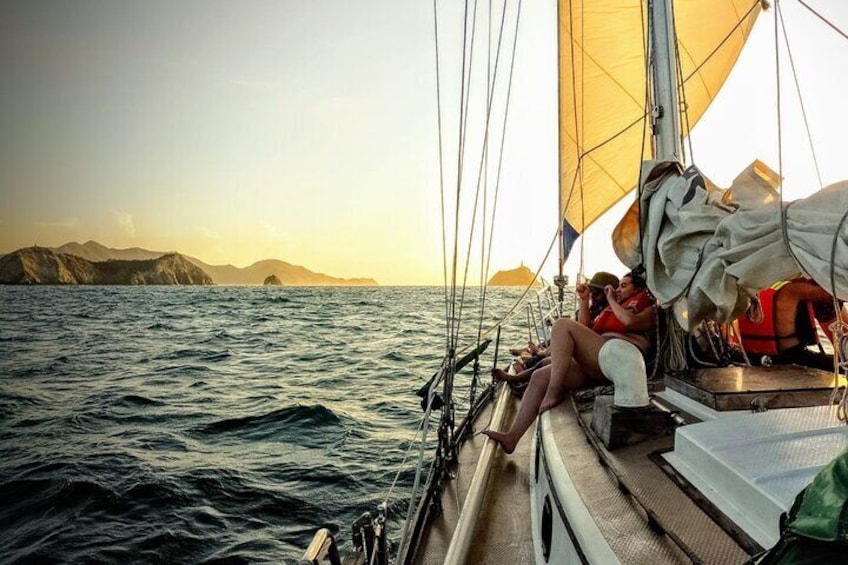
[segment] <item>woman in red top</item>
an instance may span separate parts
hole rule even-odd
[[[608,339],[625,339],[646,352],[650,344],[647,334],[655,325],[655,302],[649,293],[643,276],[634,271],[623,276],[617,290],[608,285],[605,289],[609,304],[605,310],[592,321],[592,328],[571,319],[560,319],[554,325],[550,344],[551,364],[533,372],[516,417],[509,431],[505,433],[489,430],[483,432],[501,445],[505,453],[512,453],[520,439],[538,415],[552,408],[561,402],[567,391],[583,387],[591,381],[605,382],[605,378],[600,370],[598,358],[601,347]]]

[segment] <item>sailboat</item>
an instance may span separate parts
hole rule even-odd
[[[416,480],[403,524],[393,531],[385,505],[352,525],[354,551],[342,560],[332,531],[319,531],[303,558],[308,563],[744,563],[782,542],[781,518],[818,474],[830,470],[848,445],[848,428],[845,424],[845,364],[835,366],[833,374],[797,366],[753,367],[743,363],[711,368],[686,367],[665,351],[657,358],[659,377],[649,385],[646,371],[608,376],[615,384],[614,395],[575,396],[541,415],[510,458],[476,430],[505,428],[520,401],[505,384],[491,384],[473,398],[467,415],[457,425],[452,386],[464,367],[473,365],[476,380],[484,351],[492,341],[498,350],[498,334],[479,332],[477,344],[461,349],[451,324],[459,315],[448,311],[448,337],[443,365],[419,392],[424,410]],[[797,204],[782,203],[779,173],[759,162],[746,169],[728,190],[719,189],[686,159],[683,142],[724,83],[762,11],[769,7],[779,23],[780,8],[758,0],[558,0],[559,122],[559,271],[555,291],[535,300],[537,335],[549,337],[549,320],[565,315],[563,265],[575,242],[599,217],[636,189],[638,198],[612,235],[622,263],[646,267],[649,286],[671,326],[683,333],[697,329],[704,320],[731,323],[755,293],[780,279],[806,275],[843,301],[848,297],[848,183],[838,183]],[[429,432],[437,437],[435,454],[424,456]],[[847,354],[836,342],[836,362]]]

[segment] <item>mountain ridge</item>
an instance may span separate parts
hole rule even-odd
[[[377,282],[370,278],[353,278],[347,279],[314,272],[306,268],[276,259],[264,259],[242,268],[231,265],[212,265],[190,256],[180,254],[187,260],[207,273],[217,285],[262,285],[267,277],[275,274],[280,280],[282,285],[291,286],[378,286]],[[129,260],[144,260],[155,259],[175,251],[163,252],[149,250],[137,247],[122,249],[109,248],[93,240],[83,243],[69,242],[57,248],[50,248],[58,252],[75,256],[92,261],[103,261],[116,259]]]
[[[76,255],[66,254],[44,247],[30,247],[17,250],[0,258],[0,284],[38,285],[42,284],[95,285],[209,285],[213,284],[211,277],[200,268],[190,262],[180,254],[174,253],[165,254],[157,258],[137,260],[127,259],[117,259],[102,261],[90,261]]]

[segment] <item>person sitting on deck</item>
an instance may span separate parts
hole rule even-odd
[[[599,367],[599,351],[606,341],[613,339],[624,339],[637,346],[644,354],[651,344],[647,334],[655,325],[655,300],[648,291],[643,274],[633,271],[623,277],[617,290],[608,285],[605,291],[609,304],[594,321],[591,328],[571,319],[560,319],[554,324],[550,346],[552,363],[533,372],[514,421],[509,431],[503,432],[486,429],[483,433],[500,444],[505,453],[512,453],[520,439],[538,415],[554,407],[562,401],[567,391],[582,387],[592,381],[600,383],[606,380]]]
[[[829,327],[836,318],[833,297],[811,279],[796,279],[791,281],[783,281],[758,293],[762,316],[754,317],[747,313],[738,319],[742,345],[754,364],[797,364],[829,371],[833,370],[833,355],[823,352],[814,321],[818,320],[826,336],[833,342],[833,336]],[[807,349],[812,345],[819,345],[819,352]]]
[[[606,286],[618,287],[620,282],[618,277],[608,272],[599,271],[585,284],[579,284],[576,288],[576,293],[579,301],[576,319],[583,324],[590,327],[594,321],[608,306],[608,301],[605,291]]]
[[[607,272],[599,271],[585,284],[578,284],[575,289],[579,303],[575,318],[582,324],[588,327],[592,327],[592,323],[608,306],[608,301],[605,291],[606,286],[619,287],[619,277]],[[518,371],[514,376],[499,368],[492,369],[492,375],[495,380],[510,382],[523,382],[529,380],[534,370],[550,365],[549,349],[538,350],[535,356],[525,360],[523,354],[513,365]]]
[[[514,348],[509,350],[510,354],[516,357],[513,362],[513,366],[518,372],[530,371],[548,357],[547,340],[542,340],[538,346],[530,340],[525,348]],[[492,371],[494,376],[495,370]]]

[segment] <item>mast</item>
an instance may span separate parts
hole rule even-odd
[[[649,19],[651,28],[652,54],[653,63],[652,68],[653,95],[652,120],[654,138],[654,159],[682,160],[682,148],[680,136],[681,131],[677,77],[676,36],[674,27],[673,0],[649,0]]]
[[[561,149],[562,121],[562,83],[561,76],[562,68],[561,59],[562,55],[561,38],[561,23],[560,12],[561,8],[559,0],[556,3],[556,35],[557,57],[556,67],[557,79],[557,117],[558,121],[557,130],[557,192],[558,196],[557,211],[557,225],[559,245],[558,256],[559,254],[558,271],[555,283],[558,287],[558,299],[561,305],[564,298],[564,292],[565,280],[563,276],[564,260],[565,262],[563,243],[563,228],[564,214],[562,196],[562,180],[563,172],[562,159],[560,153]]]

